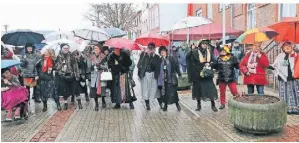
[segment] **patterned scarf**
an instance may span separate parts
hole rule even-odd
[[[206,54],[204,57],[201,51],[199,50],[198,49],[200,63],[210,62],[211,61],[211,57],[210,50],[206,49],[204,50],[206,51],[205,54]]]
[[[101,65],[99,65],[101,61],[105,58],[105,55],[102,53],[100,53],[98,57],[96,55],[92,56],[91,61],[92,59],[92,63],[96,63],[97,68],[99,66]],[[101,93],[101,75],[103,71],[101,70],[99,71],[97,72],[99,72],[97,80],[97,94],[100,95]]]
[[[255,74],[256,74],[256,72],[257,62],[256,64],[257,53],[254,53],[252,51],[248,61],[247,67],[249,72]]]

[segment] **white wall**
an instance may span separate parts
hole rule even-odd
[[[187,17],[187,4],[172,4],[166,3],[168,4],[161,4],[163,3],[159,4],[160,16],[160,33],[162,30],[162,32],[166,31],[170,31],[172,26],[179,20],[183,18]]]

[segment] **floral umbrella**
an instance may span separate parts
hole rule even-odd
[[[273,38],[279,34],[273,30],[269,28],[254,28],[249,30],[248,30],[237,38],[236,41],[243,44],[252,44],[269,40]]]

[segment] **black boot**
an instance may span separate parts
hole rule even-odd
[[[161,98],[157,98],[160,108],[163,109],[163,106]]]
[[[68,110],[68,103],[64,103],[64,110]]]
[[[34,98],[35,103],[41,103],[41,100],[40,100],[36,98]]]
[[[90,100],[89,95],[87,94],[85,94],[86,101],[89,102]]]
[[[225,107],[225,105],[223,104],[218,108],[220,109],[224,109]]]
[[[102,107],[105,108],[106,108],[106,104],[105,99],[106,98],[102,97]]]
[[[81,99],[79,99],[77,100],[79,109],[83,109],[81,102]]]
[[[60,110],[62,109],[59,101],[56,101],[57,109],[58,111],[62,111]]]
[[[178,111],[181,111],[181,108],[178,102],[177,101],[176,106]]]
[[[75,102],[75,98],[74,95],[71,95],[71,103],[74,103]]]
[[[146,110],[150,110],[150,107],[149,100],[145,100],[146,106]]]
[[[131,103],[129,103],[130,107],[130,109],[134,109],[134,105],[131,101]]]
[[[167,109],[168,105],[166,104],[164,104],[163,111],[167,111]]]
[[[197,100],[197,107],[196,111],[200,111],[201,109],[201,101],[199,100]]]
[[[215,101],[211,101],[212,110],[215,112],[217,112],[218,111],[215,105]]]
[[[47,101],[44,101],[43,103],[43,107],[42,111],[45,112],[47,111]]]
[[[116,105],[112,108],[115,109],[120,109],[120,104],[114,104]]]
[[[95,111],[98,111],[99,110],[98,97],[96,97],[94,98],[95,102]]]

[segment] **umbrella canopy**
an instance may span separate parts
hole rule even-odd
[[[223,28],[221,24],[216,23],[212,23],[210,24],[203,25],[196,27],[190,28],[189,30],[190,40],[208,39],[213,40],[218,40],[222,38]],[[181,30],[172,31],[174,32],[170,33],[170,38],[173,40],[179,40],[181,41],[186,40],[186,36],[188,33],[188,29],[179,29]],[[240,36],[244,31],[226,27],[226,34],[229,35]]]
[[[41,34],[28,30],[18,30],[16,31],[4,34],[1,38],[1,41],[3,41],[3,43],[10,45],[19,46],[23,46],[27,44],[25,43],[29,43],[36,44],[41,43],[41,41],[45,40],[44,36]]]
[[[88,27],[84,27],[80,29],[74,30],[72,31],[76,37],[83,38],[81,39],[87,40],[99,42],[108,40],[109,39],[110,39],[109,33],[108,35],[104,30],[94,26],[86,26]]]
[[[122,37],[123,36],[128,34],[124,31],[118,28],[113,27],[111,28],[103,28],[104,31],[112,38]]]
[[[152,33],[148,33],[148,34],[143,35],[137,38],[136,38],[135,42],[143,46],[148,46],[149,43],[153,42],[156,46],[157,47],[164,46],[168,46],[169,44],[169,37],[167,36],[160,35]]]
[[[283,42],[289,41],[294,43],[299,44],[299,17],[286,17],[288,18],[284,18],[282,21],[268,27],[274,30],[280,34],[274,38],[276,41]]]
[[[13,66],[19,65],[22,63],[20,61],[16,60],[1,60],[1,69],[6,68]]]
[[[56,32],[52,32],[45,36],[46,42],[57,41],[55,40],[65,39],[72,40],[74,38],[74,34],[72,32],[66,31],[54,31]]]
[[[269,28],[254,28],[249,30],[248,30],[237,38],[236,41],[243,44],[252,44],[269,40],[273,38],[279,34],[273,30]]]
[[[175,24],[172,28],[172,30],[176,30],[181,29],[189,28],[198,26],[212,23],[212,21],[206,18],[202,17],[189,17],[191,16],[184,18],[175,23]]]
[[[133,50],[141,50],[138,44],[133,41],[127,39],[121,38],[112,38],[105,42],[105,45],[116,48],[124,49]]]
[[[34,44],[35,48],[35,52],[39,51],[37,50],[42,50],[43,48],[44,47],[48,44],[44,43],[41,43],[39,44]],[[25,48],[23,48],[20,54],[23,55],[25,54]]]
[[[60,39],[62,40],[58,40],[47,43],[47,45],[41,50],[41,54],[44,54],[47,48],[48,49],[54,49],[55,53],[55,55],[56,57],[59,53],[61,49],[60,45],[64,43],[69,45],[70,46],[70,50],[71,52],[76,50],[79,49],[78,46],[75,41],[73,41],[65,39]]]

